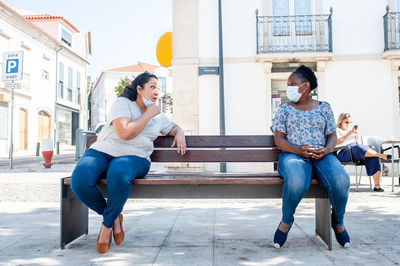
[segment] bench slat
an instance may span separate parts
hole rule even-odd
[[[217,177],[219,178],[207,177],[197,177],[193,178],[183,177],[164,177],[154,177],[142,179],[136,179],[131,183],[134,185],[227,185],[225,184],[232,185],[281,185],[284,183],[283,179],[278,178],[274,177],[256,178],[251,177],[239,178],[225,178]],[[66,178],[63,183],[70,186],[70,178]],[[98,184],[107,184],[106,179],[100,179]],[[318,180],[312,179],[311,185],[315,185],[319,184]]]
[[[269,135],[252,135],[248,136],[240,135],[230,135],[228,136],[186,136],[186,142],[188,148],[261,148],[266,147],[271,148],[275,146],[273,136]],[[168,148],[172,145],[173,137],[167,136],[159,136],[154,142],[154,147],[159,148]]]
[[[276,150],[268,149],[260,149],[258,150],[242,150],[241,149],[239,153],[238,150],[188,150],[184,156],[178,154],[176,150],[154,150],[151,156],[151,160],[154,162],[273,162],[277,161],[279,157],[280,151]]]
[[[231,135],[227,136],[186,136],[187,147],[190,148],[270,148],[275,147],[274,140],[273,136],[269,135],[252,135],[248,136],[242,135]],[[154,148],[167,148],[171,147],[173,141],[173,137],[169,136],[159,136],[154,142]],[[86,145],[87,149],[91,145],[97,140],[97,136],[87,136]]]

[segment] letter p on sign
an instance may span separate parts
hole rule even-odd
[[[7,60],[6,61],[6,72],[7,74],[12,73],[18,73],[18,66],[19,60],[17,59],[9,59]]]

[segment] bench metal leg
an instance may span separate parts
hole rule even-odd
[[[60,248],[64,249],[66,245],[84,234],[88,234],[88,210],[87,206],[82,203],[73,193],[70,186],[64,184],[64,177],[61,180],[61,215],[60,219],[61,229]]]
[[[331,206],[328,198],[316,198],[315,201],[315,208],[316,234],[320,236],[323,241],[328,245],[328,249],[331,250],[332,248],[331,227]]]

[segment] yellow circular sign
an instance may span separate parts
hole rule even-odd
[[[167,32],[161,36],[157,44],[156,52],[156,56],[158,61],[160,65],[166,67],[171,66],[172,56],[172,32]]]

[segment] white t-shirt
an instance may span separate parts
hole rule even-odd
[[[357,142],[357,141],[354,134],[352,134],[346,138],[343,143],[336,145],[336,147],[341,146],[346,146],[351,143]],[[338,127],[336,131],[337,133],[337,137],[338,139],[346,135],[347,134],[349,130],[343,130],[339,128]]]
[[[118,97],[110,109],[109,120],[99,134],[96,142],[89,147],[110,155],[114,157],[129,155],[134,155],[143,158],[145,158],[150,161],[150,156],[154,149],[153,141],[161,134],[166,136],[172,129],[174,124],[164,114],[160,114],[152,118],[137,136],[129,140],[125,140],[120,138],[115,130],[114,126],[110,123],[116,119],[123,117],[128,117],[133,121],[137,119],[142,115],[142,111],[135,101],[132,101],[125,97]]]

